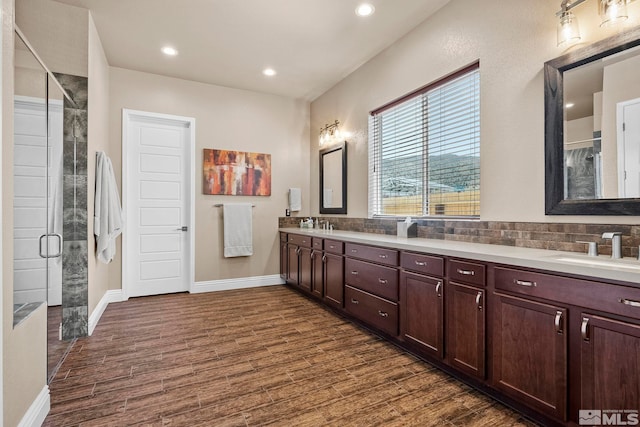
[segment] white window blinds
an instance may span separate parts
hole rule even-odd
[[[371,113],[369,124],[369,215],[430,216],[462,217],[479,215],[480,185],[480,145],[479,68],[475,65],[391,103]]]

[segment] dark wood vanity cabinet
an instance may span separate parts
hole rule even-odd
[[[324,278],[324,301],[329,305],[340,309],[344,309],[344,259],[343,254],[344,243],[337,241],[325,239],[324,246],[323,262],[324,266],[323,270]]]
[[[578,426],[580,409],[605,410],[637,410],[640,406],[640,287],[618,282],[614,284],[523,268],[393,249],[336,240],[290,235],[281,239],[281,273],[285,272],[287,283],[307,294],[322,298],[325,304],[341,310],[416,354],[455,371],[475,386],[479,382],[543,424]]]
[[[485,379],[486,315],[485,303],[486,299],[485,282],[485,265],[459,260],[449,260],[447,264],[447,275],[449,279],[445,287],[446,309],[446,362],[457,369],[480,379]]]
[[[443,339],[444,331],[444,295],[443,279],[426,276],[404,271],[400,275],[400,297],[402,302],[401,311],[401,331],[402,339],[422,354],[429,355],[441,360],[444,355]]]
[[[567,311],[564,307],[525,300],[521,298],[495,293],[493,328],[493,385],[508,395],[558,419],[566,420],[567,372]]]
[[[580,408],[599,408],[615,410],[640,409],[640,324],[617,320],[588,313],[581,313],[580,331],[581,379]]]
[[[280,267],[279,272],[282,279],[286,281],[287,279],[287,268],[288,270],[287,263],[288,258],[287,249],[287,233],[280,233]]]
[[[401,338],[418,353],[442,360],[444,355],[444,261],[442,257],[433,256],[408,252],[401,252],[400,257],[400,264],[403,269],[400,273],[400,326]]]

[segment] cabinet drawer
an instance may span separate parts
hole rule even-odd
[[[441,277],[444,275],[444,262],[443,258],[438,257],[406,252],[402,252],[400,256],[401,261],[400,263],[401,267],[407,270],[434,276]]]
[[[312,238],[308,236],[299,235],[293,234],[289,234],[288,237],[288,242],[295,245],[300,246],[307,247],[311,247],[312,242]]]
[[[398,272],[396,269],[373,264],[362,261],[347,258],[345,264],[345,282],[360,289],[394,301],[398,301]]]
[[[394,336],[398,335],[398,305],[394,303],[357,289],[350,286],[345,286],[345,307],[348,312],[366,323]]]
[[[453,281],[478,286],[485,286],[485,265],[473,263],[467,261],[455,260],[450,260],[448,263],[448,277],[450,281]]]
[[[507,268],[495,267],[495,288],[518,294],[532,296],[596,310],[613,313],[631,318],[640,319],[640,288],[622,286],[546,274]]]
[[[322,250],[323,248],[323,239],[319,238],[312,238],[312,248],[315,250]]]
[[[339,254],[343,254],[344,250],[344,243],[339,241],[327,239],[325,239],[324,248],[325,251],[330,253]]]
[[[345,255],[352,257],[358,258],[373,262],[394,266],[398,266],[398,251],[394,250],[375,247],[350,243],[345,243]]]

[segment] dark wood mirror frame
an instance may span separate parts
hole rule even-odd
[[[544,63],[545,130],[545,214],[550,215],[640,215],[640,198],[622,199],[564,200],[564,168],[563,95],[563,72],[631,48],[640,45],[640,26],[633,29],[606,39]]]
[[[347,146],[345,141],[344,143],[320,150],[319,155],[319,203],[320,201],[319,212],[322,214],[347,214]],[[328,208],[324,208],[324,190],[323,186],[324,182],[324,156],[340,150],[341,150],[342,154],[341,158],[342,162],[341,168],[342,172],[342,198],[340,207]]]

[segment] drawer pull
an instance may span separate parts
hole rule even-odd
[[[528,281],[523,281],[516,279],[514,279],[514,283],[517,285],[529,287],[536,287],[537,285],[537,283],[536,282]]]
[[[378,280],[380,284],[387,284],[388,282],[388,280],[379,278]]]
[[[478,292],[475,301],[478,308],[478,310],[482,310],[482,292]]]
[[[302,240],[302,243],[307,243],[307,241],[306,240]]]
[[[326,255],[323,255],[322,258],[322,262],[325,263],[326,263],[326,258],[327,260]]]
[[[353,304],[357,304],[355,305],[359,304],[359,301],[355,299],[351,298],[351,303]]]
[[[590,340],[588,332],[588,328],[589,318],[583,317],[581,325],[581,336],[584,341],[588,341]]]
[[[380,253],[379,258],[384,259],[388,258],[387,257],[387,255],[381,254]]]
[[[386,312],[381,311],[379,310],[378,312],[379,316],[384,317],[388,317],[388,313]]]
[[[331,248],[329,249],[333,249],[336,247],[333,245],[328,246]]]
[[[315,250],[312,250],[310,253],[310,258],[312,259],[314,258]]]
[[[301,250],[300,248],[296,248],[296,254],[299,255],[300,255],[301,251]]]
[[[436,290],[437,297],[441,297],[441,292],[442,282],[439,281],[436,286],[435,290]]]
[[[473,276],[475,275],[475,271],[471,270],[466,270],[458,269],[455,271],[459,274],[464,275],[468,275]]]
[[[415,265],[420,266],[425,266],[428,264],[425,262],[421,262],[416,260],[415,263]]]
[[[351,253],[357,253],[357,249],[351,249]]]
[[[562,311],[557,311],[555,316],[554,323],[556,330],[557,334],[563,334],[564,330],[563,319],[563,315]]]
[[[639,307],[640,309],[640,302],[623,298],[622,298],[618,300],[620,301],[619,302],[629,306],[635,307]]]
[[[351,274],[355,276],[357,276],[359,274],[358,271],[351,271]]]

